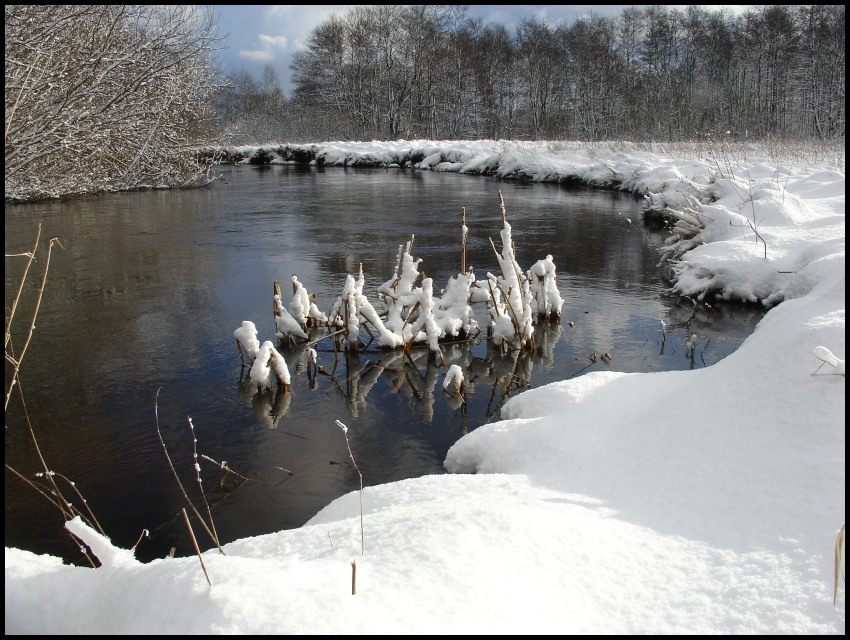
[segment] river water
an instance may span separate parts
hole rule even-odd
[[[206,190],[121,193],[83,200],[6,206],[6,254],[30,250],[41,222],[43,238],[58,237],[63,246],[54,250],[34,337],[24,359],[21,377],[28,417],[48,467],[71,480],[114,543],[129,549],[148,531],[135,550],[139,560],[194,553],[180,510],[187,505],[171,467],[196,506],[203,507],[193,461],[197,453],[204,491],[221,542],[302,525],[331,500],[360,486],[338,420],[348,425],[350,446],[366,486],[441,472],[447,449],[462,435],[498,418],[503,402],[529,388],[598,370],[645,372],[707,367],[735,350],[764,314],[756,306],[696,305],[668,294],[657,263],[664,232],[644,227],[638,198],[625,193],[443,173],[280,166],[223,167],[223,178]],[[461,208],[469,231],[467,262],[480,278],[498,269],[490,238],[499,246],[501,190],[521,267],[552,254],[564,303],[561,324],[537,329],[537,353],[530,356],[502,355],[485,340],[444,347],[447,364],[461,364],[469,387],[465,403],[443,392],[445,369],[429,361],[427,350],[383,353],[373,348],[353,358],[335,354],[328,339],[315,344],[325,374],[309,380],[304,346],[283,350],[293,379],[291,392],[259,395],[250,392],[232,333],[247,319],[257,324],[259,341],[274,340],[273,287],[279,281],[287,303],[293,273],[326,313],[342,290],[346,276],[363,268],[368,297],[376,304],[375,288],[392,276],[400,245],[413,238],[420,269],[439,287],[460,270]],[[80,551],[63,530],[59,510],[7,469],[5,544],[80,562]],[[13,400],[6,415],[6,464],[31,480],[40,468],[20,402]],[[43,258],[28,279],[12,342],[22,344]],[[6,316],[25,260],[6,257]],[[195,525],[202,549],[212,546]],[[670,411],[679,411],[681,399],[670,398]]]

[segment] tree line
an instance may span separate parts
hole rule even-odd
[[[536,18],[523,19],[511,33],[504,26],[470,18],[462,5],[360,5],[333,16],[312,30],[291,64],[294,91],[287,97],[270,67],[259,80],[247,73],[224,76],[214,57],[225,41],[218,35],[214,7],[195,5],[5,5],[5,185],[7,202],[107,191],[205,184],[210,174],[196,150],[217,145],[384,139],[645,140],[678,142],[717,132],[750,139],[843,140],[845,131],[844,5],[778,5],[759,7],[741,15],[689,6],[683,9],[662,6],[630,7],[614,18],[589,14],[568,25],[551,25]]]
[[[679,141],[719,132],[752,139],[789,138],[843,139],[845,126],[845,7],[841,5],[772,5],[737,14],[691,6],[681,9],[664,6],[630,7],[614,18],[590,14],[569,25],[552,26],[536,18],[523,19],[512,34],[503,26],[469,18],[465,6],[433,5],[357,6],[322,23],[310,33],[306,48],[295,55],[291,68],[294,91],[287,100],[280,96],[269,68],[264,82],[252,87],[261,98],[277,91],[274,100],[255,99],[253,109],[235,86],[227,101],[232,107],[238,97],[246,107],[237,117],[222,120],[231,132],[260,141],[290,141],[394,139],[567,139],[592,141],[618,139]]]

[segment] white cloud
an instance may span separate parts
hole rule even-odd
[[[239,50],[239,57],[253,61],[267,62],[275,59],[275,55],[273,51],[266,49],[256,49],[252,50]]]
[[[258,34],[258,38],[260,43],[260,48],[248,49],[240,49],[239,54],[240,58],[253,61],[266,62],[270,62],[277,59],[277,53],[287,50],[288,38],[283,35],[274,35]]]
[[[263,34],[259,34],[259,40],[265,47],[283,50],[287,48],[288,38],[283,35],[272,36]]]
[[[313,6],[301,5],[274,5],[266,8],[264,16],[270,26],[274,26],[275,30],[287,34],[289,42],[293,43],[292,49],[298,50],[303,48],[312,30],[327,20],[334,14],[343,15],[356,5],[317,5]]]

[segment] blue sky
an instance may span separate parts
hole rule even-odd
[[[289,66],[293,53],[302,47],[312,30],[335,13],[345,14],[353,5],[214,5],[219,18],[219,34],[227,35],[226,48],[220,52],[219,58],[226,72],[246,70],[259,77],[267,63],[276,71],[285,94],[290,95]],[[535,16],[555,24],[572,22],[578,17],[592,11],[599,15],[619,15],[624,8],[635,5],[469,5],[468,16],[483,19],[485,23],[501,23],[511,30],[523,18]]]

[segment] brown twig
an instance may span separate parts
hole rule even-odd
[[[191,526],[191,524],[185,508],[182,508],[182,514],[195,550],[198,557],[207,581],[210,587],[212,586],[210,578],[203,560],[202,555],[195,536]]]
[[[365,538],[363,522],[363,476],[358,467],[354,458],[347,435],[348,427],[339,420],[335,420],[336,424],[340,427],[343,432],[350,458],[355,470],[358,474],[360,483],[359,500],[360,498],[360,517],[361,539],[361,557],[365,552]]]
[[[198,464],[197,441],[194,431],[194,426],[191,417],[187,417],[188,422],[192,437],[194,467],[197,481],[202,500],[206,508],[209,520],[209,526],[214,538],[214,541],[219,548],[219,540],[209,504],[207,500],[200,475],[200,465]]]
[[[143,529],[138,539],[131,549],[131,551],[135,551],[135,550],[140,543],[145,537],[149,537],[149,530],[147,529]]]
[[[44,270],[38,290],[35,307],[20,355],[16,357],[10,352],[11,330],[15,312],[30,266],[34,260],[41,231],[40,224],[35,246],[30,254],[22,254],[30,257],[13,302],[9,317],[6,323],[5,338],[5,358],[13,367],[13,372],[6,391],[4,411],[7,410],[13,387],[20,382],[18,376],[23,359],[33,335],[36,320],[44,294],[53,246],[57,244],[64,249],[57,238],[50,238],[48,245],[47,256]]]
[[[158,417],[158,397],[161,389],[158,389],[156,394],[155,403],[155,420],[157,435],[170,469],[184,498],[187,502],[195,514],[222,555],[225,555],[215,534],[211,531],[190,499],[179,477],[173,464],[161,434]]]
[[[27,257],[28,261],[11,304],[9,316],[6,321],[4,341],[4,355],[6,362],[12,365],[13,369],[6,391],[4,413],[8,410],[9,403],[13,389],[17,387],[22,409],[35,451],[41,465],[42,471],[39,475],[44,477],[46,485],[42,486],[34,482],[6,463],[6,468],[21,479],[59,509],[66,521],[78,515],[102,533],[103,529],[94,517],[85,500],[72,482],[62,475],[57,474],[71,486],[87,509],[92,519],[89,519],[66,499],[55,480],[56,473],[49,468],[40,449],[28,411],[19,375],[23,359],[33,335],[36,320],[44,294],[52,251],[54,243],[62,247],[58,238],[52,238],[49,242],[44,271],[39,285],[35,308],[32,315],[23,348],[19,356],[15,357],[11,340],[11,333],[17,307],[22,295],[23,288],[33,262],[35,261],[41,234],[41,225],[39,224],[33,251],[20,254],[6,254],[6,257]],[[92,568],[97,566],[84,545],[74,534],[69,532],[72,538],[79,543],[79,546]]]

